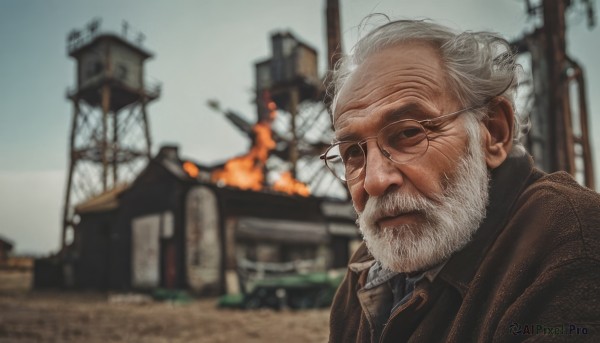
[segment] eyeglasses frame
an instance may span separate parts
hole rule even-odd
[[[426,130],[428,129],[424,123],[429,123],[447,120],[448,119],[454,116],[458,117],[461,114],[486,106],[490,102],[485,102],[485,103],[461,109],[457,111],[434,118],[421,120],[411,119],[403,119],[389,123],[380,129],[376,135],[370,136],[358,141],[341,141],[331,144],[319,158],[324,161],[327,168],[331,171],[334,176],[344,182],[352,181],[360,177],[364,170],[366,165],[366,159],[367,153],[363,147],[366,142],[370,140],[375,139],[377,143],[377,146],[382,155],[395,164],[400,165],[410,162],[424,155],[428,149],[429,145],[429,135],[425,131],[426,138],[428,142],[427,147],[422,154],[403,162],[398,162],[391,159],[391,154],[381,147],[377,139],[380,133],[388,127],[403,122],[411,121],[417,123]],[[354,178],[345,180],[337,176],[336,174],[327,162],[329,160],[325,157],[329,151],[337,145],[343,144],[344,143],[355,143],[363,152],[365,159],[360,173]]]

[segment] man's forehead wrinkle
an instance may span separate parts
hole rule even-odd
[[[415,75],[409,80],[392,84],[384,84],[375,80],[370,81],[362,87],[357,86],[354,92],[357,96],[346,99],[348,93],[342,95],[347,95],[340,98],[340,109],[338,113],[342,114],[351,110],[355,110],[366,109],[371,106],[386,101],[389,97],[400,96],[410,96],[414,95],[423,98],[428,98],[437,96],[442,93],[442,86],[432,77],[425,75]],[[370,102],[366,99],[375,99]]]
[[[364,128],[363,123],[353,125],[353,121],[359,120],[364,117],[373,116],[374,122],[371,123],[377,128],[381,128],[390,122],[405,119],[415,119],[420,120],[429,119],[432,110],[422,104],[418,98],[419,93],[414,96],[406,97],[410,100],[398,107],[392,106],[384,107],[375,115],[367,109],[354,109],[341,115],[335,123],[335,141],[353,141],[365,138],[354,130],[357,128]]]
[[[351,80],[347,87],[342,90],[341,105],[340,113],[357,108],[365,108],[372,104],[365,102],[365,98],[369,99],[382,100],[397,93],[404,91],[409,91],[413,88],[421,90],[431,96],[436,96],[442,93],[443,85],[443,80],[440,80],[439,75],[432,69],[427,71],[413,69],[393,70],[388,72],[386,78],[389,82],[383,83],[378,76],[378,74],[362,77],[358,80]],[[357,95],[347,100],[349,94]],[[393,82],[396,78],[396,83]]]
[[[334,127],[335,140],[338,141],[346,140],[356,138],[352,129],[352,121],[360,118],[360,115],[348,115],[344,116],[340,116],[336,121]]]
[[[386,108],[384,112],[392,112],[399,111],[404,112],[404,108],[415,110],[426,110],[440,112],[444,109],[431,109],[425,104],[431,101],[431,98],[441,94],[441,89],[436,87],[434,92],[434,88],[429,88],[433,91],[428,94],[407,86],[413,84],[421,84],[417,82],[411,82],[389,93],[378,89],[373,89],[366,95],[378,95],[376,100],[371,103],[364,101],[363,97],[356,100],[352,99],[347,103],[341,105],[339,110],[336,115],[335,128],[348,117],[362,117],[372,115],[374,111],[372,108]],[[401,106],[397,101],[403,100]],[[393,107],[400,105],[400,108],[394,109]]]
[[[362,137],[360,137],[356,131],[352,130],[347,127],[344,128],[339,130],[336,130],[334,138],[334,142],[351,141],[358,141],[362,139]]]
[[[374,67],[364,72],[366,74],[356,80],[349,80],[355,84],[354,91],[364,87],[373,87],[379,83],[382,83],[381,79],[386,79],[385,85],[389,85],[389,80],[397,80],[401,82],[404,80],[409,80],[415,78],[421,80],[425,83],[430,83],[433,85],[442,86],[444,81],[440,72],[442,70],[434,65],[416,64],[401,64],[393,68],[382,68]],[[362,87],[357,86],[362,83]]]
[[[426,66],[422,68],[417,68],[406,66],[405,68],[393,70],[388,73],[391,79],[396,79],[400,81],[399,84],[402,88],[407,88],[413,86],[417,86],[418,89],[423,88],[427,91],[431,92],[431,95],[438,95],[442,90],[444,83],[445,83],[439,70],[432,66]]]

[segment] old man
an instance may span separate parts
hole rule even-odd
[[[343,57],[333,74],[333,99],[331,108],[335,137],[333,144],[322,157],[332,172],[346,183],[356,211],[364,242],[351,259],[347,274],[335,297],[331,312],[330,342],[501,342],[562,335],[599,342],[600,302],[600,195],[580,186],[566,173],[545,174],[533,166],[533,161],[519,141],[523,119],[515,114],[515,87],[519,70],[507,41],[496,34],[487,32],[457,32],[429,21],[395,21],[376,28],[359,41],[350,55]]]

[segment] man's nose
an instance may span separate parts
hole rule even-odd
[[[384,157],[385,152],[381,151],[375,141],[369,141],[366,146],[366,163],[364,173],[364,182],[363,187],[370,196],[380,196],[384,194],[391,188],[403,186],[403,175],[394,163],[385,156]]]

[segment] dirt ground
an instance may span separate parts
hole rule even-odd
[[[328,310],[279,311],[267,310],[246,311],[217,309],[215,299],[199,299],[183,304],[163,302],[134,303],[110,302],[116,297],[103,293],[44,292],[30,290],[31,272],[0,270],[0,343],[9,342],[148,342],[286,342],[326,342],[328,334]]]

